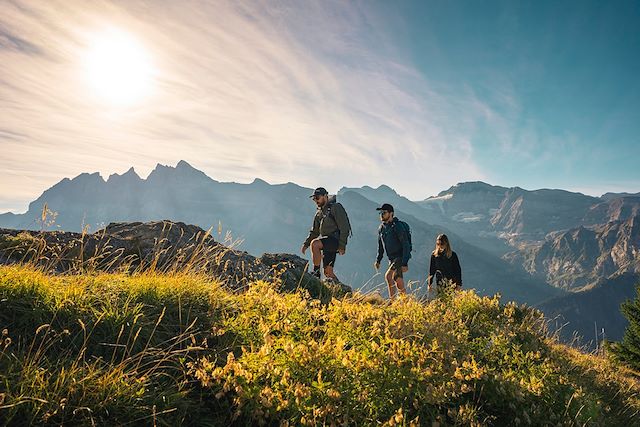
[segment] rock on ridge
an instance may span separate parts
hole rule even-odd
[[[111,272],[124,270],[151,269],[158,271],[195,271],[214,276],[233,290],[241,290],[254,280],[280,280],[284,289],[291,290],[304,287],[318,291],[320,282],[307,273],[307,260],[293,254],[264,254],[259,258],[219,243],[206,231],[198,226],[164,220],[166,221],[110,223],[103,229],[91,234],[58,231],[42,232],[4,229],[0,229],[0,265],[29,260],[35,242],[46,242],[46,247],[35,262],[44,266],[51,266],[59,273],[89,269]],[[352,290],[344,284],[339,291],[346,294]],[[60,260],[54,265],[49,262],[55,259]]]

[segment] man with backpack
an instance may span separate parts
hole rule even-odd
[[[377,258],[374,264],[375,269],[378,270],[385,251],[390,261],[390,265],[385,274],[385,279],[388,286],[390,299],[394,299],[396,287],[400,294],[406,294],[403,277],[403,273],[408,272],[408,262],[411,257],[412,246],[410,229],[407,223],[398,219],[394,215],[394,209],[392,205],[385,203],[377,209],[380,213],[381,224],[378,230],[378,253]]]
[[[346,212],[343,206],[337,202],[335,196],[329,197],[327,190],[323,186],[315,189],[311,197],[317,205],[317,209],[310,232],[301,249],[302,254],[306,253],[307,248],[311,247],[313,267],[313,275],[320,279],[320,265],[322,260],[325,277],[334,281],[339,282],[333,270],[337,253],[344,255],[346,251],[347,240],[351,231],[350,223]]]

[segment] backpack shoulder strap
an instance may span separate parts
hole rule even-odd
[[[329,203],[327,207],[327,216],[328,216],[337,224],[336,218],[334,213],[333,208],[334,208],[336,203]]]

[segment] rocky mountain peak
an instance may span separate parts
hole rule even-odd
[[[194,170],[200,172],[187,162],[184,160],[180,160],[177,164],[175,168],[177,170]]]
[[[92,173],[82,173],[77,176],[70,181],[72,182],[104,182],[104,180],[100,174],[99,172],[94,172]]]
[[[175,179],[181,180],[182,179],[186,179],[205,180],[209,182],[216,182],[210,178],[203,172],[193,167],[187,162],[181,159],[174,167],[158,163],[146,180],[151,182],[158,181],[163,181]]]
[[[397,196],[398,194],[395,190],[388,186],[383,184],[384,185],[380,185],[376,190],[381,192],[386,193]]]
[[[441,197],[449,194],[456,195],[466,194],[473,193],[493,193],[504,194],[505,191],[508,190],[506,187],[496,186],[480,181],[472,181],[468,182],[462,182],[455,185],[446,190],[439,193],[437,197]]]
[[[110,175],[108,179],[107,178],[107,183],[112,184],[116,183],[121,184],[131,182],[137,182],[142,181],[142,178],[138,175],[133,167],[132,167],[121,175],[116,173]]]

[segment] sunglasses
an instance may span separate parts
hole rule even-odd
[[[386,214],[390,212],[386,211],[380,211],[380,216],[384,216]]]
[[[443,245],[445,244],[441,241],[436,241],[436,244],[439,245]]]
[[[317,200],[321,198],[323,196],[316,195],[312,197],[313,200]]]

